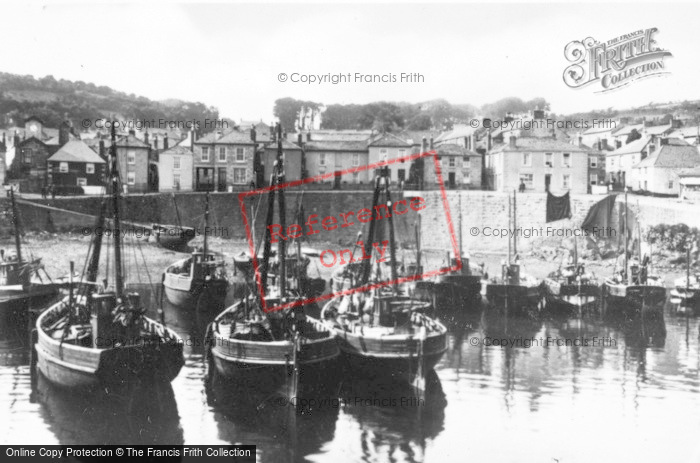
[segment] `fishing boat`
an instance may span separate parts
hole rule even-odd
[[[111,185],[112,222],[114,227],[113,274],[104,277],[113,277],[113,284],[107,287],[97,283],[103,234],[95,234],[86,268],[86,276],[79,285],[73,285],[73,267],[72,262],[68,295],[42,313],[36,321],[36,338],[35,351],[38,370],[53,384],[68,388],[94,387],[119,387],[149,380],[169,382],[176,377],[184,363],[183,342],[175,332],[164,325],[145,316],[146,309],[138,293],[126,290],[123,268],[119,194],[122,190],[118,172],[115,137],[115,129],[112,127],[111,169]],[[105,220],[101,212],[98,221]]]
[[[586,271],[585,266],[578,261],[578,252],[576,236],[574,237],[573,258],[571,262],[559,267],[556,271],[550,273],[543,283],[547,311],[553,314],[560,314],[564,315],[579,314],[586,310],[595,309],[599,303],[600,295],[600,285],[595,275]]]
[[[670,301],[677,306],[679,311],[692,310],[700,309],[700,272],[691,274],[691,256],[690,247],[688,247],[686,258],[686,276],[674,280],[674,286],[670,292]]]
[[[322,381],[327,369],[339,355],[338,345],[333,332],[317,320],[307,315],[308,306],[298,305],[277,310],[269,310],[289,303],[300,302],[303,298],[298,292],[288,287],[285,240],[279,240],[279,273],[274,286],[267,284],[270,267],[271,241],[269,226],[265,226],[263,257],[258,276],[264,293],[244,297],[218,315],[207,330],[208,356],[210,379],[214,380],[217,375],[252,387],[270,389],[274,392],[284,387],[284,395],[295,398],[301,381]],[[266,225],[270,225],[273,219],[275,196],[278,196],[280,226],[285,227],[284,190],[272,188],[269,192]],[[277,162],[270,183],[272,187],[284,182],[281,128],[278,124],[276,129],[278,134]]]
[[[321,315],[322,320],[338,336],[341,352],[352,368],[364,376],[389,375],[412,384],[421,391],[425,391],[425,375],[435,366],[446,350],[446,326],[424,314],[430,310],[430,304],[400,293],[399,288],[394,284],[376,287],[368,292],[357,292],[331,299],[323,308]],[[388,204],[391,200],[389,190],[388,167],[383,167],[376,181],[373,208],[378,204],[380,193],[384,193]],[[391,274],[391,282],[397,281],[398,276],[392,218],[388,216]],[[364,266],[359,273],[358,288],[369,282],[370,266],[369,260],[364,260]],[[370,223],[367,245],[376,239],[374,226]],[[366,248],[366,253],[371,253],[371,245]]]
[[[25,261],[21,240],[21,232],[19,224],[19,214],[14,195],[14,189],[9,189],[15,245],[15,255],[5,254],[4,250],[0,250],[0,323],[18,326],[24,323],[23,330],[26,326],[26,316],[29,309],[41,309],[59,295],[60,286],[59,282],[53,282],[45,270],[40,258],[31,258]],[[42,271],[46,279],[41,278]]]
[[[226,274],[225,262],[223,256],[209,250],[207,233],[204,233],[203,248],[192,252],[190,257],[179,260],[165,269],[162,279],[162,285],[165,296],[170,303],[176,307],[185,309],[190,308],[217,314],[224,308],[229,283]],[[209,225],[209,193],[206,193],[205,216],[205,231]]]
[[[603,286],[603,302],[606,313],[613,314],[621,314],[625,316],[633,316],[641,313],[652,312],[662,313],[666,298],[666,289],[660,277],[650,273],[651,265],[649,255],[641,257],[641,235],[638,243],[639,257],[630,263],[628,223],[627,191],[625,193],[623,229],[624,242],[623,255],[624,261],[619,271],[612,276],[605,279]]]
[[[521,272],[521,268],[517,258],[517,241],[515,236],[509,237],[507,261],[502,262],[500,275],[490,278],[486,285],[486,298],[492,306],[515,312],[523,311],[527,313],[538,309],[542,298],[542,282],[527,274]],[[509,196],[509,224],[515,230],[515,192],[512,202]],[[511,256],[515,254],[515,259]]]
[[[175,251],[180,251],[187,250],[188,243],[196,236],[195,229],[191,227],[182,226],[178,207],[175,194],[173,192],[172,197],[178,224],[176,225],[162,224],[154,223],[152,227],[157,243],[164,248]]]

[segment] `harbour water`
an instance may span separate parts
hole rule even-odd
[[[614,321],[595,315],[582,318],[531,320],[476,309],[440,317],[449,329],[449,349],[429,378],[428,394],[422,399],[404,386],[371,379],[339,377],[333,391],[316,397],[313,404],[307,396],[298,413],[281,397],[248,398],[220,384],[205,388],[206,371],[201,320],[166,306],[166,322],[185,339],[186,365],[170,386],[143,385],[125,397],[102,393],[87,395],[57,389],[38,377],[33,391],[24,333],[4,329],[0,345],[0,408],[3,412],[0,437],[3,444],[207,444],[230,443],[257,444],[259,461],[408,462],[485,461],[495,462],[700,461],[700,446],[696,439],[700,418],[700,348],[698,319],[679,315],[667,306],[663,320]]]

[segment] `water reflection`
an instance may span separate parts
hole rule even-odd
[[[60,443],[93,445],[106,444],[171,444],[176,445],[184,443],[179,414],[172,387],[169,383],[143,384],[121,394],[99,390],[95,390],[88,394],[80,394],[54,386],[40,372],[37,377],[35,397],[43,407],[41,415],[45,423],[55,435]]]

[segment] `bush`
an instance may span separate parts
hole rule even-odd
[[[685,224],[676,224],[672,225],[660,224],[650,228],[647,236],[649,243],[660,249],[673,252],[685,252],[688,246],[692,247],[700,245],[700,230],[694,227],[692,228]]]

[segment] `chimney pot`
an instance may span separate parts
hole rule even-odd
[[[167,132],[164,136],[163,141],[163,148],[164,150],[168,150],[169,148],[169,140]]]
[[[515,135],[511,135],[509,138],[509,145],[511,148],[515,148],[516,146],[516,137]]]

